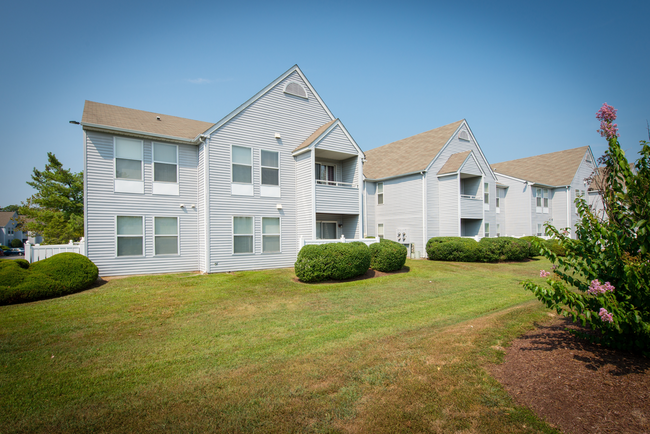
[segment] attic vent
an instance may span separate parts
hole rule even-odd
[[[469,141],[469,136],[467,132],[467,131],[462,130],[459,134],[459,139],[462,140]]]
[[[286,85],[284,92],[293,95],[301,97],[307,99],[307,94],[304,88],[299,84],[295,82],[291,82]]]

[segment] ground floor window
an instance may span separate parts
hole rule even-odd
[[[337,222],[318,221],[316,224],[316,239],[337,239]]]
[[[384,238],[384,225],[382,224],[378,224],[377,227],[377,236],[380,238]]]
[[[177,217],[154,217],[154,249],[155,255],[161,255],[178,254],[178,221]]]
[[[276,218],[262,217],[262,253],[278,253],[281,251],[280,234],[281,234],[280,227],[280,218]]]
[[[486,222],[484,225],[484,235],[485,237],[489,237],[490,235],[490,227],[489,223]]]
[[[233,253],[238,254],[253,253],[254,245],[253,238],[254,240],[254,228],[253,217],[233,217]]]
[[[538,236],[542,236],[543,234],[543,225],[540,223],[538,223],[537,226],[537,231],[536,235]]]
[[[143,227],[143,216],[117,216],[116,221],[116,234],[117,256],[143,256],[143,236],[144,232]]]

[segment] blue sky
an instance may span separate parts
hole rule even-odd
[[[67,122],[81,119],[84,99],[215,123],[293,65],[298,64],[335,116],[340,118],[363,151],[466,118],[488,160],[493,163],[586,145],[599,157],[607,145],[598,134],[595,113],[604,101],[618,109],[621,142],[630,155],[636,154],[639,140],[647,139],[646,119],[650,119],[650,34],[648,30],[649,1],[562,1],[366,2],[344,1],[315,2],[123,1],[106,2],[70,1],[4,2],[1,21],[0,115],[3,186],[0,195],[0,206],[22,202],[34,192],[27,184],[33,168],[44,169],[47,151],[53,152],[67,169],[83,170],[82,129]]]

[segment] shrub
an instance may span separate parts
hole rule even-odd
[[[306,245],[299,252],[295,266],[296,275],[302,282],[318,282],[326,280],[342,280],[364,274],[370,266],[371,256],[367,245],[361,242],[354,242],[350,243],[331,243],[320,245]]]
[[[27,260],[23,259],[16,259],[12,261],[16,263],[23,269],[28,269],[30,265],[30,264]]]
[[[89,259],[82,255],[68,252],[58,254],[44,260],[36,262],[24,269],[20,261],[0,261],[0,304],[6,304],[31,301],[65,295],[86,289],[96,281],[98,276],[98,269]]]
[[[479,259],[483,262],[514,261],[520,261],[530,257],[530,243],[525,241],[510,237],[499,237],[497,238],[484,238],[480,240],[479,245],[481,258]]]
[[[20,248],[24,246],[22,240],[14,238],[14,239],[11,240],[11,244],[10,242],[12,248]]]
[[[405,264],[407,253],[407,248],[403,245],[391,240],[381,239],[379,243],[374,243],[369,246],[371,257],[370,266],[375,270],[385,272],[400,270]]]
[[[428,258],[432,260],[468,262],[476,262],[479,257],[479,251],[478,242],[471,238],[451,237],[435,237],[428,240],[426,247]]]

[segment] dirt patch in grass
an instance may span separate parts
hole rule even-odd
[[[560,319],[548,325],[541,326],[516,340],[507,348],[504,363],[490,367],[490,371],[503,385],[517,403],[529,407],[540,417],[568,434],[579,433],[650,433],[650,359],[632,353],[607,349],[599,345],[592,344],[568,332],[566,328],[577,328],[567,319]]]
[[[347,282],[368,279],[385,276],[402,273],[406,273],[410,271],[409,266],[405,266],[401,269],[396,271],[390,272],[383,272],[376,270],[368,269],[365,274],[351,278],[343,280],[330,280],[321,282],[313,283],[308,284],[327,284]],[[293,281],[300,283],[307,283],[301,281],[298,277],[294,277]]]

